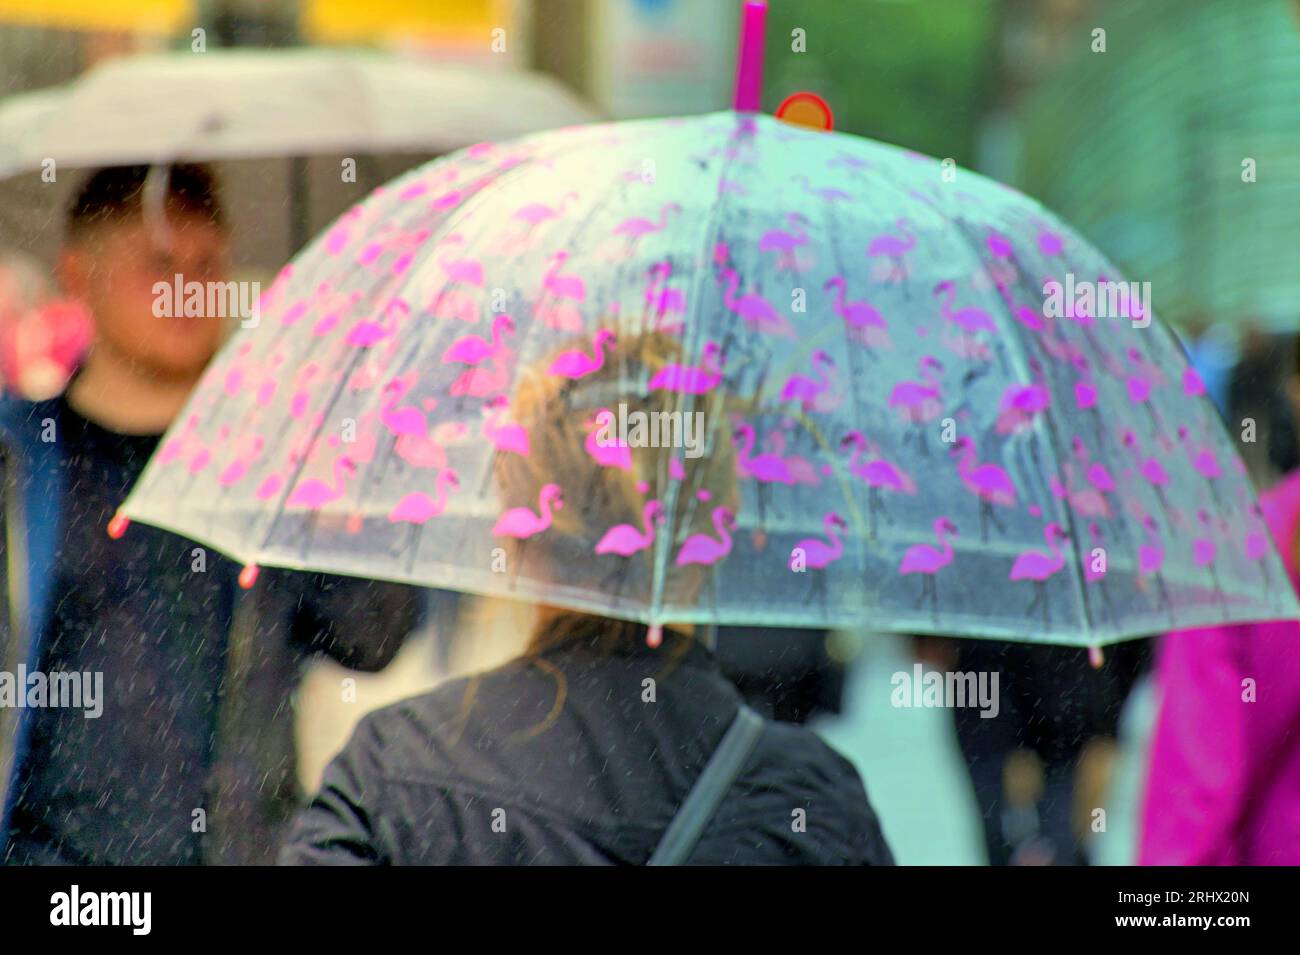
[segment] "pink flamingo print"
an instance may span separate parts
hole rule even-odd
[[[683,315],[687,307],[683,291],[667,286],[672,276],[672,264],[667,260],[653,264],[647,272],[648,284],[645,294],[645,301],[657,319],[657,328],[662,331],[674,333],[682,329],[681,323],[660,323],[666,315]]]
[[[865,300],[846,301],[847,288],[845,278],[841,275],[836,275],[825,281],[823,288],[826,292],[835,287],[837,292],[833,307],[835,312],[845,323],[851,338],[859,343],[872,348],[891,348],[892,343],[886,322],[877,309]]]
[[[482,288],[484,284],[484,270],[481,262],[477,259],[465,257],[455,258],[449,258],[444,254],[438,258],[438,264],[446,276],[449,282]],[[446,237],[445,244],[464,243],[464,237],[458,234]]]
[[[1006,387],[999,404],[999,414],[996,420],[995,430],[999,435],[1018,433],[1031,427],[1035,419],[1049,410],[1051,405],[1051,393],[1043,382],[1042,368],[1037,359],[1030,359],[1030,366],[1034,373],[1035,382],[1029,385],[1015,384]]]
[[[804,193],[828,202],[848,201],[853,199],[851,194],[841,189],[830,187],[813,187],[808,177],[802,174],[791,177],[794,181],[800,184]]]
[[[888,404],[889,408],[897,408],[904,421],[912,426],[919,440],[922,453],[928,456],[928,446],[923,425],[937,418],[942,410],[942,391],[937,375],[943,372],[943,365],[931,355],[924,355],[919,362],[920,380],[904,381],[894,386],[889,395]]]
[[[1154,489],[1167,518],[1175,524],[1167,498],[1165,489],[1170,481],[1168,474],[1162,463],[1154,456],[1144,456],[1136,434],[1130,429],[1123,429],[1121,440],[1125,447],[1130,449],[1141,476]]]
[[[428,429],[427,417],[423,411],[411,404],[395,410],[396,404],[414,382],[414,373],[401,379],[395,379],[386,385],[383,392],[387,397],[379,412],[380,421],[395,436],[425,437]]]
[[[899,234],[881,234],[871,241],[866,252],[867,258],[888,259],[891,265],[887,279],[891,281],[902,281],[906,279],[907,273],[904,261],[905,257],[918,243],[910,219],[898,218],[896,224]]]
[[[941,310],[942,316],[966,334],[981,332],[996,333],[996,326],[990,313],[982,309],[970,306],[953,311],[956,295],[956,285],[949,279],[936,284],[934,294],[942,297]]]
[[[786,439],[784,433],[779,430],[774,430],[764,437],[764,447],[785,460],[791,474],[797,484],[816,486],[821,483],[817,472],[817,468],[811,460],[796,454],[786,455]]]
[[[738,452],[735,463],[736,473],[741,477],[749,477],[761,483],[775,483],[792,485],[796,483],[785,460],[773,454],[764,454],[751,458],[756,438],[755,430],[749,423],[742,423],[736,429],[733,436],[733,443],[737,446]]]
[[[923,574],[921,593],[913,607],[918,610],[928,597],[936,623],[938,617],[936,576],[940,570],[952,563],[955,555],[953,545],[948,539],[948,535],[957,536],[958,532],[954,523],[947,517],[938,517],[933,524],[933,531],[938,547],[928,544],[914,544],[906,550],[900,563],[898,571],[900,575]]]
[[[604,350],[606,342],[612,348],[616,346],[616,339],[612,330],[602,329],[596,333],[594,341],[594,353],[590,356],[580,349],[565,351],[556,357],[549,367],[547,373],[553,376],[576,380],[600,370],[604,365],[606,356]]]
[[[503,420],[508,412],[508,398],[504,395],[498,395],[486,402],[482,410],[485,416],[481,431],[482,435],[491,443],[498,452],[506,451],[525,456],[530,456],[530,442],[527,430],[520,424]]]
[[[480,336],[469,334],[458,338],[444,352],[440,361],[445,364],[458,364],[477,365],[502,354],[504,347],[503,339],[505,335],[513,335],[515,331],[514,321],[509,315],[501,314],[494,319],[491,330],[492,338],[490,342]]]
[[[458,477],[452,469],[442,470],[435,481],[435,494],[431,496],[423,492],[410,492],[403,496],[389,513],[387,518],[390,523],[408,523],[420,526],[443,512],[449,500],[449,493],[459,490]]]
[[[357,322],[349,332],[345,339],[347,345],[366,348],[373,347],[396,332],[399,321],[398,315],[409,316],[410,310],[409,304],[399,298],[394,298],[385,309],[386,321],[380,322],[368,319]]]
[[[1036,607],[1041,607],[1045,626],[1050,626],[1050,613],[1046,581],[1064,568],[1066,561],[1059,544],[1070,536],[1059,523],[1051,522],[1044,528],[1044,535],[1048,548],[1048,553],[1031,549],[1019,554],[1013,563],[1009,576],[1010,581],[1032,580],[1035,584],[1035,597],[1024,612],[1031,615]]]
[[[555,253],[546,260],[551,263],[543,279],[543,291],[557,299],[570,299],[578,303],[584,302],[586,298],[585,280],[573,273],[563,273],[559,271],[567,260],[569,256],[568,252],[562,250]]]
[[[1143,521],[1145,541],[1138,547],[1138,562],[1139,578],[1143,580],[1153,576],[1160,596],[1161,605],[1168,611],[1171,623],[1173,623],[1173,612],[1168,593],[1163,577],[1162,571],[1165,559],[1165,549],[1162,543],[1157,522],[1148,514]]]
[[[467,369],[449,386],[449,394],[458,397],[485,397],[504,390],[510,384],[510,367],[506,359],[511,353],[503,349],[503,354],[481,365]]]
[[[868,440],[861,431],[855,430],[845,435],[840,444],[841,449],[852,449],[848,469],[850,474],[868,485],[868,511],[871,522],[870,531],[873,538],[877,536],[877,516],[882,513],[888,523],[893,524],[893,519],[884,507],[880,493],[882,489],[914,496],[918,487],[908,473],[880,455],[878,446]],[[871,454],[871,459],[863,461],[863,455]]]
[[[1215,502],[1219,502],[1218,490],[1215,481],[1223,475],[1217,457],[1212,449],[1205,445],[1194,445],[1190,430],[1185,426],[1179,425],[1178,434],[1180,440],[1186,447],[1188,458],[1193,469],[1205,480]]]
[[[651,378],[647,386],[649,390],[665,390],[694,395],[706,394],[723,382],[723,360],[720,347],[715,341],[707,341],[704,347],[699,366],[690,366],[673,363],[668,364],[659,369]]]
[[[627,237],[629,248],[633,248],[640,239],[647,235],[666,230],[668,223],[668,216],[672,213],[681,214],[682,208],[678,203],[666,203],[661,207],[657,223],[645,217],[630,217],[623,220],[614,230],[613,235]]]
[[[799,375],[793,375],[788,378],[780,394],[781,401],[800,401],[805,412],[831,410],[840,403],[829,397],[833,386],[832,376],[835,372],[835,363],[826,351],[819,349],[813,352],[811,360],[814,377]]]
[[[687,537],[680,549],[675,560],[676,566],[699,565],[711,565],[717,563],[729,554],[733,544],[731,532],[734,528],[735,514],[728,507],[719,506],[712,511],[712,521],[715,532],[718,536],[717,540],[707,534],[697,534]]]
[[[980,503],[981,537],[986,543],[988,538],[988,524],[992,523],[1005,535],[1006,529],[994,512],[993,505],[1013,506],[1017,499],[1017,491],[1014,483],[1005,470],[991,463],[977,463],[974,443],[968,436],[962,436],[955,442],[951,455],[958,459],[958,473],[966,489],[977,497]]]
[[[557,511],[563,507],[562,491],[559,485],[549,482],[539,490],[539,503],[537,513],[527,507],[515,507],[504,512],[493,527],[492,534],[499,537],[508,537],[525,540],[543,532],[551,526],[553,519],[552,507]]]
[[[790,570],[798,572],[800,566],[816,569],[823,569],[833,562],[841,558],[844,552],[844,544],[840,535],[847,529],[847,522],[835,512],[827,512],[823,520],[826,536],[825,542],[819,538],[807,538],[799,540],[794,546],[788,564]]]
[[[798,265],[795,256],[796,250],[808,242],[808,236],[804,228],[807,221],[803,215],[798,213],[788,213],[785,217],[795,231],[779,229],[768,230],[760,237],[758,248],[760,252],[778,252],[777,266],[778,270],[797,271]]]
[[[1222,605],[1224,601],[1224,596],[1218,576],[1214,565],[1218,554],[1218,546],[1213,534],[1211,518],[1205,510],[1201,509],[1197,514],[1198,520],[1205,529],[1204,536],[1193,538],[1193,561],[1195,566],[1208,569],[1215,591],[1217,601]]]
[[[742,319],[750,328],[757,332],[782,337],[795,338],[795,332],[790,322],[776,310],[774,306],[758,293],[746,293],[737,298],[735,294],[739,284],[739,276],[734,269],[727,268],[722,271],[721,280],[727,283],[724,294],[724,303],[727,308]]]
[[[286,502],[286,507],[313,509],[318,511],[328,504],[341,498],[344,493],[346,480],[356,474],[355,464],[349,457],[343,456],[335,461],[333,469],[333,484],[314,478],[298,484]]]
[[[563,215],[570,201],[575,201],[579,198],[577,193],[571,191],[564,196],[557,207],[553,207],[540,203],[530,203],[521,207],[513,214],[512,219],[525,223],[525,236],[530,236],[537,227],[542,224]]]
[[[643,508],[642,519],[643,530],[627,523],[615,525],[608,529],[593,549],[596,554],[614,554],[627,557],[647,549],[653,545],[656,535],[655,526],[663,516],[663,505],[657,500],[648,500]]]
[[[602,443],[599,439],[600,427],[612,425],[614,418],[613,412],[606,408],[601,408],[587,423],[590,429],[584,442],[584,448],[589,456],[601,467],[615,468],[630,472],[634,466],[630,448],[625,442],[617,441],[611,444]]]
[[[432,435],[402,435],[397,438],[394,447],[395,454],[403,461],[416,468],[439,469],[446,468],[448,460],[444,444],[464,436],[468,429],[466,423],[455,421],[447,421],[438,425],[434,430]]]

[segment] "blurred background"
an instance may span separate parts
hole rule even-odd
[[[1261,489],[1300,463],[1300,441],[1286,387],[1300,321],[1300,1],[1281,0],[771,0],[764,109],[771,112],[792,92],[811,90],[831,104],[836,128],[946,158],[1019,188],[1075,224],[1132,278],[1152,283],[1156,312],[1178,330],[1232,432],[1251,418],[1256,438],[1238,445]],[[376,186],[428,158],[526,125],[542,104],[565,122],[707,112],[729,105],[739,3],[726,0],[73,0],[0,0],[0,172],[21,147],[22,117],[3,111],[12,96],[66,84],[119,58],[172,50],[276,47],[364,47],[446,70],[445,106],[463,107],[438,149],[384,150],[357,157],[356,183],[338,183],[339,153],[274,164],[223,163],[241,272],[269,279],[300,245]],[[984,863],[979,820],[948,712],[890,706],[890,673],[910,667],[915,647],[903,638],[834,633],[824,650],[837,669],[836,703],[799,712],[859,766],[900,863]],[[430,627],[384,674],[363,677],[320,663],[303,685],[298,704],[304,783],[311,785],[364,710],[514,654],[528,627],[518,606],[436,604]],[[1117,717],[1119,741],[1097,786],[1110,823],[1088,838],[1091,862],[1124,863],[1132,860],[1132,819],[1152,701],[1140,681]],[[57,247],[59,225],[30,174],[0,181],[0,246],[44,259]]]

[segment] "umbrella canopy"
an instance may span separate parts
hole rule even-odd
[[[846,135],[801,130],[760,115],[725,114],[579,128],[473,148],[398,179],[350,211],[284,270],[265,297],[262,324],[235,337],[208,373],[124,507],[124,514],[202,539],[250,564],[313,568],[543,602],[635,620],[886,629],[1091,645],[1176,627],[1298,613],[1234,449],[1174,339],[1139,293],[1088,303],[1077,290],[1120,277],[1097,251],[1037,204],[1000,185],[911,152]],[[1062,282],[1063,313],[1044,300],[1045,279]]]

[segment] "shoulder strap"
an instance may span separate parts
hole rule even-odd
[[[662,866],[682,864],[691,854],[704,830],[749,757],[762,732],[764,720],[742,701],[731,725],[667,828],[647,865]]]

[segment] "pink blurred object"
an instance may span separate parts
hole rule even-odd
[[[764,0],[748,0],[743,8],[740,41],[736,70],[733,108],[738,112],[759,112],[761,102],[765,24],[767,8]]]
[[[89,312],[79,303],[69,299],[48,297],[49,288],[36,270],[21,262],[0,264],[0,390],[34,401],[47,399],[60,394],[92,341],[93,330]]]
[[[1145,865],[1300,865],[1300,750],[1295,737],[1300,721],[1300,622],[1279,621],[1172,633],[1161,639],[1155,673],[1162,703],[1150,751],[1150,768],[1145,790],[1139,862]],[[1260,497],[1263,513],[1294,587],[1298,578],[1293,543],[1300,520],[1300,471]]]

